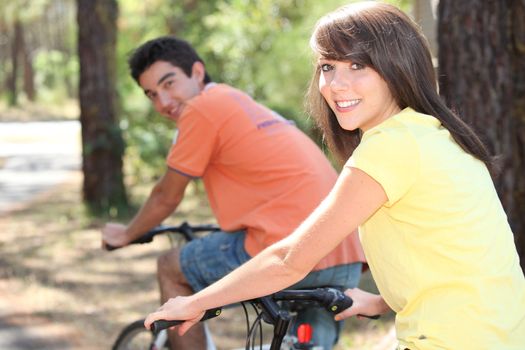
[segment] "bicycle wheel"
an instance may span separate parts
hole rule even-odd
[[[167,339],[164,341],[159,341],[163,344],[154,346],[157,341],[156,336],[149,330],[144,327],[144,320],[138,320],[125,327],[119,335],[112,348],[114,350],[149,350],[153,349],[164,350],[170,350],[171,348]],[[162,334],[166,337],[166,332]]]

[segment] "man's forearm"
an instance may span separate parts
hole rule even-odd
[[[154,189],[147,200],[129,224],[127,230],[127,234],[130,240],[134,240],[161,223],[177,208],[181,198],[177,199],[178,198],[167,200],[164,194],[157,189]]]

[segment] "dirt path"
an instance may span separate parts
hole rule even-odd
[[[1,123],[0,129],[0,213],[5,221],[14,220],[10,213],[28,207],[45,198],[54,187],[78,175],[79,161],[79,122],[69,122],[61,122]],[[31,286],[22,285],[9,277],[12,271],[18,269],[11,262],[5,253],[5,238],[1,242],[2,255],[0,259],[0,327],[0,349],[75,349],[74,329],[63,325],[56,324],[44,316],[35,314],[29,305],[27,298],[18,293],[18,289],[26,289]]]
[[[127,323],[140,318],[158,307],[158,296],[155,275],[156,259],[168,245],[167,238],[161,237],[149,245],[135,246],[109,253],[101,250],[99,228],[102,223],[86,219],[79,201],[80,176],[76,176],[47,192],[25,208],[0,217],[0,301],[0,324],[0,337],[8,343],[0,343],[0,349],[109,349],[120,331]],[[240,314],[235,315],[231,315],[214,322],[219,329],[228,329],[216,338],[224,347],[244,331],[244,324],[237,321],[239,333],[228,324]],[[203,203],[189,201],[180,214],[192,221],[199,220],[189,212]]]
[[[4,330],[20,325],[15,338],[25,343],[10,342],[6,347],[0,340],[0,349],[78,349],[83,350],[110,349],[120,330],[128,323],[145,315],[158,307],[158,296],[155,275],[156,258],[168,245],[167,239],[161,237],[149,245],[135,246],[109,253],[99,249],[99,222],[87,220],[79,203],[80,195],[79,190],[81,178],[76,176],[35,201],[27,208],[0,217],[0,310],[3,325],[0,329],[0,339],[6,341]],[[379,321],[359,321],[354,319],[347,322],[346,330],[338,350],[349,349],[359,349],[392,350],[394,341],[391,319]],[[219,349],[227,349],[231,346],[242,346],[244,334],[244,319],[240,311],[227,310],[226,316],[213,320],[211,327]],[[185,205],[173,220],[180,223],[183,217],[191,222],[204,220],[191,215],[205,204],[194,198]]]
[[[0,288],[0,349],[9,349],[13,350],[24,349],[61,350],[74,349],[75,330],[62,325],[54,324],[51,320],[45,317],[34,315],[31,310],[24,309],[25,300],[9,292],[9,283],[2,281]]]
[[[6,193],[17,193],[16,188],[24,189],[23,194],[10,196],[13,200],[0,211],[0,316],[0,349],[19,350],[31,349],[54,350],[85,350],[110,349],[120,330],[128,323],[145,315],[159,306],[155,275],[156,258],[168,247],[167,239],[162,237],[148,245],[131,247],[110,253],[101,250],[99,228],[102,222],[86,216],[80,199],[81,174],[77,167],[68,165],[55,172],[45,170],[44,166],[66,164],[67,155],[46,157],[42,154],[29,156],[26,163],[12,163],[24,152],[18,152],[18,156],[0,154],[0,186],[1,200],[6,200]],[[380,321],[348,321],[339,349],[361,349],[392,350],[394,344],[391,318]],[[210,325],[219,349],[243,345],[244,334],[244,319],[241,312],[227,309],[225,316],[212,321]],[[18,136],[3,129],[1,124],[0,131],[0,150],[6,150],[5,144],[25,144],[31,141],[36,142],[32,147],[22,146],[29,150],[42,150],[69,138],[71,134],[66,132],[61,139],[51,132],[42,132],[43,128],[36,128],[36,132],[31,138]],[[171,221],[209,222],[212,217],[202,195],[196,195],[190,187],[185,200]],[[29,192],[26,186],[41,185],[41,187]],[[3,181],[7,178],[14,180],[10,185]],[[56,147],[55,150],[64,151],[67,147]],[[77,144],[73,143],[70,149],[74,151]],[[6,170],[14,171],[6,177]]]
[[[16,209],[28,203],[41,193],[62,182],[69,176],[80,168],[80,124],[76,121],[64,121],[60,122],[34,122],[22,123],[18,122],[0,123],[0,213]]]

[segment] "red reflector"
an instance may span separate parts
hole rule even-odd
[[[307,343],[311,341],[312,335],[312,328],[310,324],[300,324],[297,330],[297,334],[298,342],[301,343]]]

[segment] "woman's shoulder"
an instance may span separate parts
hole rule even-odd
[[[409,107],[407,107],[370,130],[366,133],[389,132],[402,132],[403,130],[430,129],[435,129],[441,127],[441,122],[433,116],[418,112]]]
[[[406,108],[399,113],[391,117],[375,127],[367,131],[363,134],[362,143],[372,142],[376,143],[382,140],[391,144],[408,147],[414,147],[421,140],[430,134],[443,129],[440,121],[436,118],[427,114],[419,113],[410,108]]]

